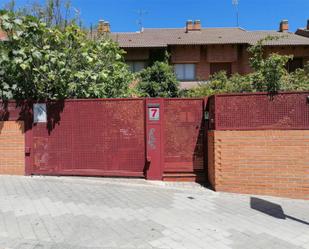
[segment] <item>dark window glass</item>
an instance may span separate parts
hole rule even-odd
[[[210,66],[210,74],[212,75],[221,71],[225,71],[228,76],[231,76],[232,72],[232,63],[211,63]]]
[[[177,79],[180,80],[195,80],[196,78],[196,73],[195,75],[196,68],[195,64],[176,64],[174,65],[174,69]]]
[[[146,65],[145,61],[128,61],[127,63],[129,67],[129,70],[134,73],[136,73],[142,71],[146,66]]]
[[[289,73],[296,71],[296,69],[301,68],[303,68],[303,58],[294,58],[290,60],[287,64],[287,68],[288,72],[291,72]]]

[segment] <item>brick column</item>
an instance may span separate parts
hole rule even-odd
[[[0,124],[0,174],[21,175],[25,175],[25,146],[24,125],[24,121],[1,121]]]

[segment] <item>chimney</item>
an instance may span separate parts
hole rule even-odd
[[[194,22],[193,29],[196,31],[200,31],[201,29],[201,21],[199,20],[195,20]]]
[[[106,33],[110,33],[111,29],[110,31],[110,23],[106,21],[105,21],[103,25],[104,29],[103,27],[103,32]]]
[[[192,31],[193,29],[193,21],[192,20],[188,20],[186,23],[186,32]]]
[[[98,27],[97,28],[97,32],[99,35],[103,34],[104,24],[104,20],[99,20]]]
[[[98,35],[103,35],[101,34],[109,33],[110,31],[110,26],[109,22],[103,20],[99,20],[97,31]]]
[[[279,31],[282,32],[288,32],[289,30],[289,25],[288,20],[282,20],[280,23],[280,27]]]
[[[192,20],[188,20],[186,23],[186,32],[193,31],[200,31],[201,29],[201,22],[200,20],[196,20],[193,22]]]

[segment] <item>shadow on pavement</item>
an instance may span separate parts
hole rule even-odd
[[[253,197],[251,197],[250,200],[250,205],[251,209],[253,209],[263,213],[271,216],[278,219],[290,219],[295,221],[309,226],[309,222],[307,222],[303,220],[285,214],[281,206],[281,205],[271,202],[259,198]]]

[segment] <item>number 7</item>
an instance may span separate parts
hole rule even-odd
[[[157,109],[153,109],[151,110],[152,112],[152,117],[156,117],[155,116],[157,112]]]

